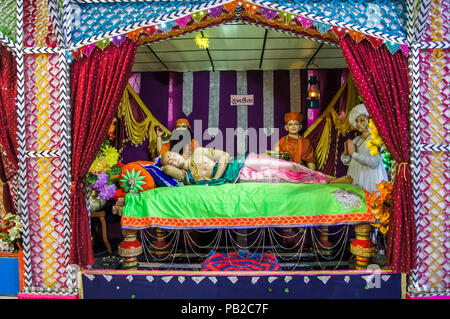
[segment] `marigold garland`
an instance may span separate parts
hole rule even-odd
[[[392,194],[393,186],[390,181],[383,181],[376,185],[377,190],[372,193],[369,199],[370,206],[373,214],[375,218],[375,222],[371,224],[373,226],[379,229],[382,234],[386,234],[389,228],[389,210],[392,197],[391,192]]]

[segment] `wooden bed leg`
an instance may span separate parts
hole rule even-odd
[[[171,248],[171,245],[166,241],[165,237],[167,236],[167,232],[165,229],[157,228],[156,229],[156,235],[157,239],[151,243],[151,244],[148,248],[150,252],[151,253],[155,255],[165,255],[169,253]]]
[[[323,255],[328,256],[334,254],[333,244],[329,241],[329,237],[328,236],[329,230],[328,226],[320,226],[319,229],[319,242],[320,242],[317,248],[320,252]]]
[[[352,254],[356,256],[356,269],[366,269],[369,263],[369,259],[375,254],[375,248],[370,239],[370,232],[371,228],[370,224],[356,224],[355,229],[356,237],[350,245],[350,250]]]
[[[138,257],[142,252],[142,245],[137,239],[137,230],[126,229],[122,229],[122,233],[125,240],[121,242],[118,247],[118,252],[120,256],[124,257],[123,264],[123,268],[129,270],[137,270],[138,266]]]

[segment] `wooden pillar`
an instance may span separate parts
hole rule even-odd
[[[369,263],[369,259],[375,254],[375,248],[370,239],[370,234],[371,226],[368,224],[359,224],[355,225],[355,229],[356,237],[350,245],[350,250],[352,254],[356,256],[356,269],[366,269]]]
[[[138,257],[142,252],[142,245],[137,239],[137,230],[123,229],[122,232],[124,239],[118,246],[118,252],[120,256],[124,257],[123,268],[129,270],[137,270],[138,262]]]

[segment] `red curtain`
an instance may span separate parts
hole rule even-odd
[[[411,175],[409,164],[410,141],[409,124],[409,97],[410,83],[407,58],[400,49],[394,55],[383,45],[377,48],[372,47],[369,41],[365,40],[356,43],[348,34],[341,39],[340,46],[359,93],[366,107],[386,146],[396,162],[398,168],[394,180],[393,201],[390,212],[389,230],[387,236],[387,264],[395,272],[409,273],[415,267],[416,249],[416,228],[414,218],[414,212]]]
[[[71,97],[72,119],[72,184],[70,196],[71,205],[70,209],[72,234],[70,258],[69,262],[83,267],[94,264],[93,252],[90,237],[88,216],[86,204],[85,177],[103,142],[107,139],[108,129],[117,111],[135,59],[137,43],[127,38],[120,47],[112,44],[102,50],[95,48],[91,54],[75,61],[71,67]]]
[[[6,183],[3,188],[4,204],[6,211],[14,213],[14,207],[9,187],[7,183],[18,171],[18,164],[17,151],[18,147],[17,138],[17,116],[15,102],[17,91],[16,61],[12,53],[4,46],[0,44],[0,183]]]

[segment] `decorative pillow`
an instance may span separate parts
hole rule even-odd
[[[140,165],[150,165],[154,162],[144,161],[138,161],[130,163],[126,164],[120,171],[119,180],[120,186],[123,191],[127,193],[132,191],[137,193],[140,192],[155,188],[156,186],[155,182],[153,178],[148,171]]]

